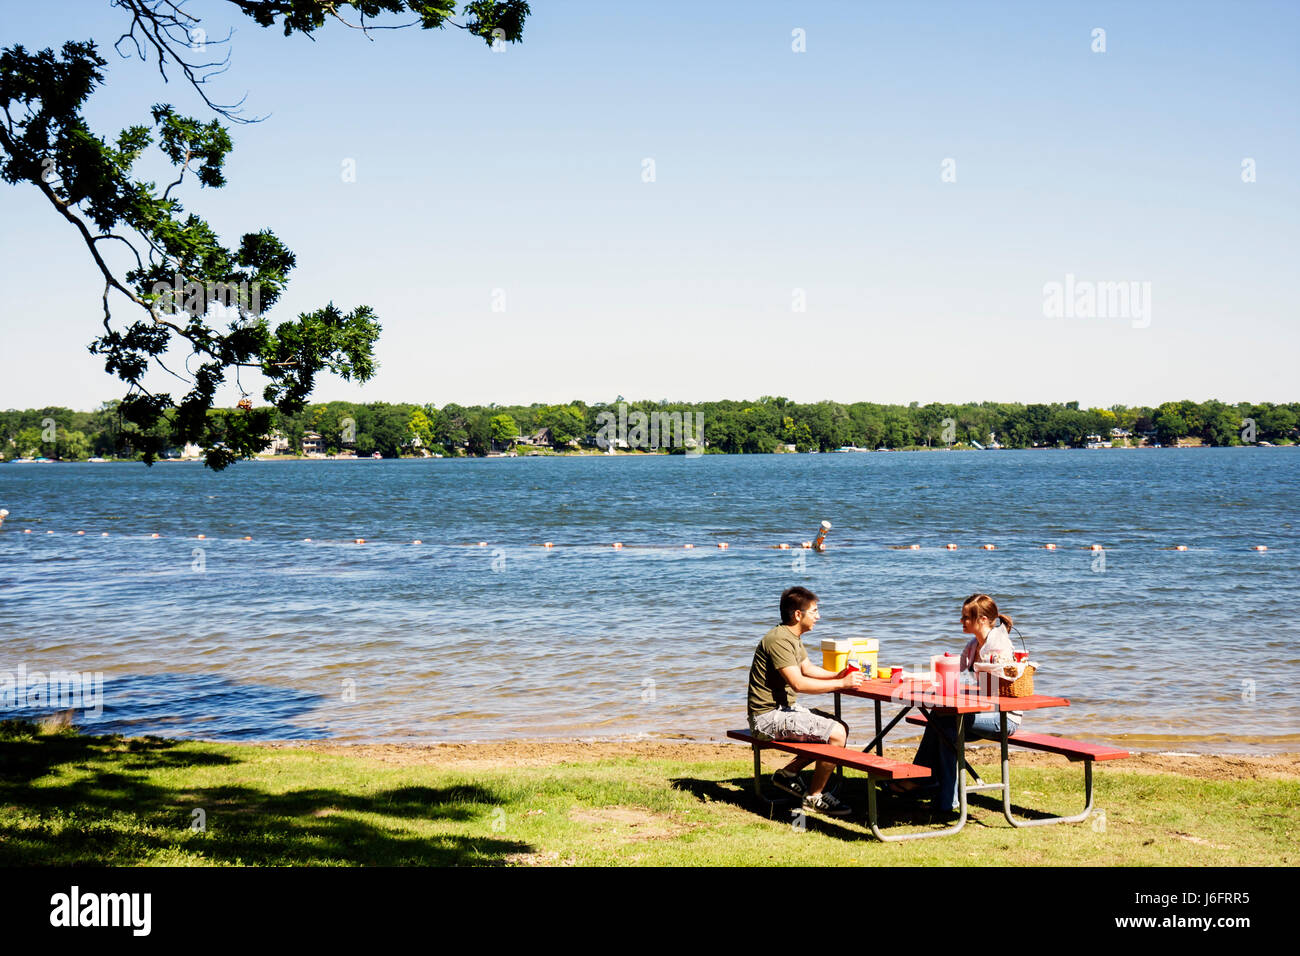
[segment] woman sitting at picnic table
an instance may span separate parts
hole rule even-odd
[[[927,724],[913,763],[931,768],[936,782],[928,784],[916,781],[895,781],[890,788],[898,794],[915,792],[919,795],[932,795],[937,806],[959,809],[957,797],[957,756],[953,748],[946,745],[938,736],[942,731],[955,748],[957,715],[932,715]],[[1009,634],[1012,618],[1001,613],[992,598],[985,594],[974,594],[963,601],[961,621],[964,633],[973,635],[961,653],[960,670],[972,670],[975,663],[1011,662],[1015,657]],[[964,715],[966,738],[1000,740],[1000,717],[997,711]],[[1021,712],[1008,712],[1008,733],[1014,733],[1020,722]]]

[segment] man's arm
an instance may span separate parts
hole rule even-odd
[[[838,679],[842,678],[848,674],[847,668],[839,672],[832,672],[813,664],[810,658],[806,657],[800,662],[800,671],[804,677],[822,679]]]
[[[806,659],[799,665],[792,665],[779,669],[787,684],[797,693],[825,693],[857,687],[863,678],[858,670],[851,673],[846,670],[837,674],[815,666]]]

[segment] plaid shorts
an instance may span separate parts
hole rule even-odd
[[[837,722],[833,717],[813,711],[796,704],[792,707],[783,707],[749,718],[750,727],[757,738],[772,740],[786,740],[800,742],[829,742],[831,732]]]

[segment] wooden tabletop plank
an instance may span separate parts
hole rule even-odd
[[[927,684],[908,682],[896,685],[885,679],[862,681],[858,688],[840,690],[841,694],[886,702],[893,702],[903,706],[923,706],[951,713],[974,713],[994,711],[1022,711],[1070,705],[1068,699],[1037,694],[1025,697],[990,697],[962,689],[954,696],[941,696]]]

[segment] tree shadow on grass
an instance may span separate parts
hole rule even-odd
[[[249,783],[249,779],[274,778],[274,770],[226,755],[194,751],[182,741],[37,734],[31,725],[0,724],[0,865],[131,865],[175,854],[175,862],[260,865],[500,865],[511,855],[532,852],[530,844],[465,832],[495,821],[508,800],[490,788],[474,785],[444,787],[404,786],[374,791],[312,788],[276,793]],[[183,771],[209,772],[229,767],[234,781],[205,786],[186,786]]]

